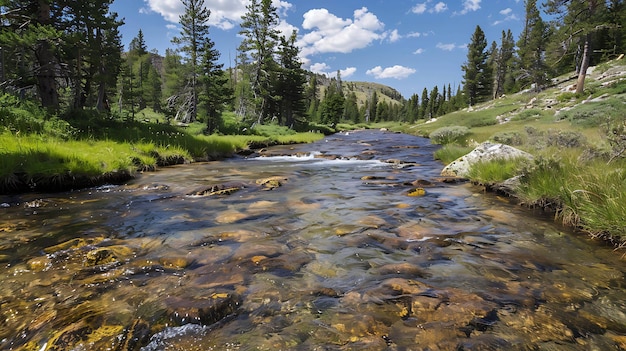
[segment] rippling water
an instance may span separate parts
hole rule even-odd
[[[0,197],[0,350],[538,350],[603,350],[626,349],[625,268],[617,252],[554,224],[550,218],[515,205],[466,183],[448,184],[437,178],[442,165],[433,160],[434,146],[422,138],[376,131],[334,135],[314,144],[274,147],[255,157],[173,167],[142,175],[130,184],[56,194]]]

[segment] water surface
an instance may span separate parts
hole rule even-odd
[[[521,350],[626,350],[625,268],[618,252],[554,224],[550,217],[518,206],[467,183],[445,183],[437,176],[443,166],[432,158],[435,147],[423,138],[377,131],[336,134],[314,144],[274,147],[262,152],[263,157],[239,157],[223,161],[177,166],[143,174],[129,184],[55,194],[31,194],[0,198],[0,350]]]

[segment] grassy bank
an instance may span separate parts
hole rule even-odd
[[[311,142],[322,138],[323,134],[315,132],[299,133],[277,126],[262,126],[252,131],[235,135],[202,135],[204,126],[199,123],[177,126],[165,124],[164,116],[147,111],[137,114],[136,119],[106,117],[90,111],[83,111],[77,115],[58,117],[48,116],[36,106],[17,100],[5,101],[12,98],[5,96],[0,113],[0,193],[10,193],[30,191],[52,191],[74,189],[108,183],[122,183],[133,177],[136,172],[155,170],[159,166],[218,159],[231,156],[237,152],[248,148],[280,144]]]
[[[444,146],[435,155],[446,164],[472,150],[477,144],[488,140],[510,145],[531,153],[536,157],[532,162],[517,160],[483,163],[472,167],[470,179],[493,189],[510,177],[519,176],[519,183],[513,190],[513,195],[524,205],[542,208],[553,212],[558,220],[624,248],[626,244],[626,76],[626,59],[597,66],[587,79],[584,95],[575,95],[568,88],[573,82],[562,77],[557,79],[560,83],[539,93],[525,92],[508,96],[415,125],[403,125],[392,127],[397,131],[425,136]]]

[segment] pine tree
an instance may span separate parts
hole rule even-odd
[[[337,79],[333,78],[330,84],[325,91],[324,99],[321,101],[320,112],[321,122],[334,127],[338,124],[343,114],[345,97],[341,91],[337,89]]]
[[[421,100],[420,117],[424,119],[428,119],[431,118],[428,113],[429,99],[428,92],[427,88],[424,88],[421,95]]]
[[[223,64],[216,63],[219,59],[220,55],[219,51],[214,48],[214,42],[206,37],[201,52],[203,53],[200,70],[201,74],[199,80],[202,86],[202,92],[200,95],[200,104],[206,111],[206,122],[207,126],[206,133],[211,134],[218,130],[222,123],[222,113],[226,106],[233,98],[233,91],[228,84],[228,78],[223,69]]]
[[[138,33],[137,37],[133,38],[130,43],[129,46],[129,52],[136,52],[138,56],[141,56],[147,54],[147,48],[142,30],[140,29]]]
[[[297,34],[294,30],[292,34],[289,38],[281,37],[278,53],[280,64],[279,76],[276,91],[277,95],[280,99],[280,109],[278,114],[279,120],[279,124],[292,127],[297,117],[304,117],[306,113],[306,97],[304,92],[306,80],[305,71],[301,68],[302,64],[299,59],[299,49],[296,45]]]
[[[200,61],[203,54],[204,45],[209,33],[209,27],[208,23],[211,13],[209,9],[205,7],[204,0],[181,0],[185,8],[185,12],[181,16],[179,21],[182,28],[180,35],[172,39],[172,43],[180,46],[180,50],[186,54],[187,59],[187,63],[190,67],[189,72],[189,87],[188,91],[183,93],[186,104],[183,104],[186,110],[182,119],[183,122],[191,122],[196,120],[198,103],[198,80]]]
[[[319,109],[320,101],[318,97],[318,83],[317,78],[314,73],[309,79],[309,83],[305,91],[306,100],[308,107],[307,113],[311,121],[319,121],[319,115],[318,111]]]
[[[540,90],[547,80],[547,67],[545,61],[545,53],[549,28],[542,19],[536,5],[536,0],[526,0],[526,4],[525,26],[520,36],[518,43],[518,57],[519,61],[517,78],[522,85],[531,84],[535,87],[535,90]]]
[[[492,79],[490,69],[487,64],[488,54],[485,50],[487,43],[484,33],[480,26],[476,26],[475,31],[468,46],[468,52],[467,61],[462,67],[464,74],[464,84],[466,97],[470,106],[472,106],[479,102],[484,101],[487,97],[491,96],[491,85]]]
[[[599,0],[578,1],[574,0],[548,0],[546,3],[547,13],[557,16],[561,33],[561,45],[569,50],[575,50],[582,53],[579,57],[577,54],[575,61],[578,74],[576,89],[576,93],[582,93],[584,89],[584,85],[588,67],[590,66],[591,60],[594,50],[602,51],[603,47],[594,47],[594,43],[602,33],[606,33],[611,28],[611,24],[605,22],[605,16],[607,12],[607,2]]]
[[[272,0],[251,0],[246,7],[247,11],[242,18],[241,29],[239,33],[243,38],[239,50],[242,55],[249,55],[251,60],[246,60],[251,66],[250,74],[251,86],[257,118],[257,123],[262,123],[271,116],[271,112],[275,104],[275,98],[273,94],[272,79],[277,70],[278,66],[274,59],[279,37],[276,27],[279,22],[277,10],[272,4]]]
[[[507,80],[511,75],[515,43],[514,42],[513,35],[510,29],[506,31],[508,32],[502,31],[501,44],[495,60],[493,98],[497,98],[505,93],[506,89],[505,87]]]

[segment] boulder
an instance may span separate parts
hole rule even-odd
[[[478,146],[468,154],[459,158],[448,165],[441,171],[441,176],[448,177],[468,177],[471,166],[479,162],[484,162],[499,159],[525,158],[531,160],[534,158],[531,154],[507,145],[488,142],[484,142]]]

